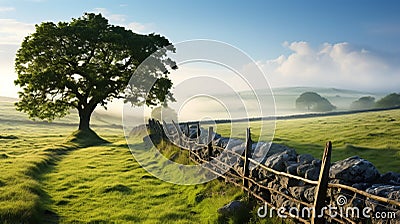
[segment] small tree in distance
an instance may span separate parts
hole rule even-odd
[[[371,96],[364,96],[353,102],[352,103],[350,106],[351,109],[357,109],[355,110],[362,109],[370,109],[375,107],[375,98]]]
[[[168,77],[167,66],[174,69],[176,65],[170,58],[166,57],[167,51],[176,51],[172,46],[153,57],[155,68],[144,75],[151,77],[156,80],[147,97],[143,98],[149,90],[145,88],[146,77],[135,77],[136,82],[130,86],[130,91],[124,91],[131,77],[139,65],[154,52],[163,47],[171,46],[170,42],[164,37],[155,34],[143,35],[138,34],[119,26],[110,25],[107,19],[100,14],[86,13],[83,16],[70,22],[60,22],[56,24],[52,22],[45,22],[36,26],[36,32],[26,37],[16,55],[15,66],[19,78],[14,82],[23,89],[19,94],[20,101],[16,103],[17,110],[28,113],[29,117],[43,119],[51,121],[64,116],[68,113],[70,108],[76,108],[79,114],[79,130],[90,130],[90,116],[97,106],[106,107],[108,102],[114,99],[128,99],[132,105],[156,105],[164,101],[173,99],[169,91],[173,84]]]
[[[383,108],[387,108],[400,106],[400,94],[394,93],[392,93],[384,97],[376,102],[376,107]]]
[[[296,100],[296,109],[304,111],[304,110],[308,111],[321,112],[331,111],[336,108],[335,106],[330,103],[327,99],[314,92],[305,92],[300,95]]]

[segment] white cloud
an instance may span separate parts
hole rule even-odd
[[[124,26],[128,29],[132,30],[133,32],[140,33],[149,33],[154,32],[154,25],[151,23],[146,23],[146,24],[135,22],[133,22],[126,25]]]
[[[16,97],[18,88],[14,86],[13,80],[17,79],[16,78],[16,74],[14,72],[14,60],[16,52],[22,41],[24,37],[34,32],[34,24],[23,23],[13,19],[0,19],[0,76],[2,81],[0,84],[0,95],[5,96]]]
[[[0,12],[6,12],[15,11],[15,8],[11,7],[0,7]]]
[[[33,32],[35,28],[34,24],[30,24],[17,21],[13,19],[0,19],[0,44],[9,44],[18,45],[22,42],[23,38]]]
[[[345,42],[333,44],[329,43],[324,44],[318,48],[313,48],[306,42],[295,42],[289,43],[285,42],[283,46],[292,51],[288,56],[282,55],[274,59],[265,61],[257,61],[258,65],[264,70],[270,82],[272,87],[285,86],[321,86],[374,91],[390,91],[399,90],[400,82],[400,65],[391,62],[390,58],[379,55],[365,49],[358,49]]]
[[[122,14],[114,14],[110,12],[105,8],[95,8],[94,11],[96,13],[100,13],[105,17],[112,23],[121,26],[125,27],[137,33],[149,33],[154,32],[154,24],[150,23],[146,23],[132,22],[127,22],[127,16]]]
[[[0,96],[18,97],[17,96],[18,87],[14,86],[14,81],[17,77],[14,71],[14,60],[16,52],[19,46],[15,45],[1,45],[0,43],[0,76],[1,80],[0,85]]]
[[[126,20],[126,15],[118,14],[113,14],[109,12],[106,8],[95,8],[94,11],[96,13],[100,13],[107,18],[110,22],[115,23],[124,23]]]

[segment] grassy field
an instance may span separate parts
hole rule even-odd
[[[86,147],[66,141],[76,127],[76,120],[71,116],[52,124],[30,122],[20,114],[12,110],[12,104],[1,102],[0,143],[0,219],[0,223],[169,223],[201,223],[216,222],[222,217],[218,216],[217,209],[232,200],[242,198],[242,192],[237,188],[216,180],[206,184],[191,186],[174,185],[155,178],[149,174],[135,161],[126,144],[122,129],[116,124],[105,124],[103,120],[93,119],[95,132],[112,143],[98,146]],[[142,142],[142,138],[137,138],[138,144]]]
[[[354,155],[358,155],[374,163],[380,172],[384,172],[391,171],[400,172],[400,110],[391,110],[387,111],[373,112],[347,115],[298,119],[286,120],[277,120],[274,138],[274,142],[286,145],[295,148],[297,152],[302,154],[307,153],[311,154],[317,158],[321,158],[326,141],[332,141],[333,145],[332,160],[337,161]],[[252,139],[258,139],[261,127],[260,122],[252,122],[250,125],[252,132]],[[231,128],[231,124],[219,124],[216,131],[224,136],[229,136]],[[235,136],[244,139],[246,124],[235,123],[234,125],[243,129],[243,135]]]
[[[217,182],[213,182],[209,184],[194,186],[181,186],[164,182],[150,175],[136,163],[122,140],[111,145],[95,146],[72,151],[56,165],[52,171],[42,177],[43,188],[51,197],[48,202],[48,210],[54,211],[62,223],[86,222],[147,223],[192,223],[207,220],[214,221],[218,219],[216,209],[222,206],[234,197],[241,197],[236,188],[230,187],[222,189],[222,185]],[[206,194],[213,191],[213,195]]]
[[[243,197],[241,190],[216,180],[206,184],[191,186],[173,185],[154,178],[143,169],[135,161],[126,145],[119,119],[97,115],[93,117],[94,130],[111,144],[87,147],[67,141],[69,136],[76,128],[77,119],[74,114],[51,124],[40,122],[32,122],[26,119],[24,115],[13,110],[12,102],[0,102],[0,223],[144,223],[213,223],[221,221],[216,210],[227,202]],[[334,148],[333,155],[334,160],[342,159],[353,155],[359,155],[373,162],[383,172],[392,170],[400,173],[400,143],[399,137],[400,110],[329,117],[278,121],[274,141],[296,148],[299,153],[310,153],[317,157],[321,157],[324,144],[328,140],[333,141]],[[217,131],[225,135],[229,135],[229,125],[219,125]],[[260,127],[260,123],[251,123],[253,139],[257,138],[257,131]],[[269,223],[269,220],[262,220],[261,223]],[[172,150],[165,153],[173,155]],[[137,138],[138,144],[143,140]]]

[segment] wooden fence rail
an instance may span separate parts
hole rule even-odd
[[[214,151],[228,153],[243,161],[243,168],[242,173],[234,172],[231,169],[223,174],[209,168],[210,172],[241,188],[250,195],[266,204],[272,208],[277,208],[274,204],[252,190],[250,186],[256,186],[259,188],[281,196],[296,203],[309,208],[314,208],[310,220],[303,217],[293,216],[288,211],[282,212],[290,217],[304,223],[319,224],[332,221],[339,223],[359,223],[347,217],[342,216],[338,217],[333,217],[325,213],[322,216],[317,214],[324,207],[328,206],[326,203],[328,189],[337,189],[350,191],[355,195],[361,195],[365,197],[382,203],[386,203],[396,207],[398,212],[400,207],[400,202],[368,193],[346,185],[329,183],[329,173],[332,148],[332,142],[327,142],[322,159],[322,163],[318,181],[311,180],[284,172],[281,172],[268,167],[251,158],[252,145],[251,132],[250,128],[246,128],[246,135],[245,146],[243,154],[238,153],[215,145],[213,139],[213,127],[208,128],[206,143],[200,143],[201,130],[199,122],[193,122],[181,124],[177,124],[173,121],[171,125],[163,122],[164,127],[157,121],[151,119],[149,122],[150,133],[162,136],[162,138],[172,141],[177,138],[179,140],[173,144],[178,144],[181,149],[189,151],[189,158],[196,163],[205,163],[211,160],[217,161],[214,168],[221,170],[230,165],[218,159],[213,153]],[[251,163],[272,174],[278,176],[296,180],[310,185],[315,186],[315,192],[314,203],[310,203],[297,199],[278,190],[264,185],[251,177],[249,168]],[[205,158],[198,153],[193,149],[203,149],[199,150],[207,153]],[[190,132],[191,128],[196,131],[195,138],[190,138]]]

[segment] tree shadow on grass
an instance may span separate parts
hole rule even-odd
[[[99,137],[93,132],[98,138],[94,139],[87,139],[85,138],[92,137],[86,133],[76,132],[70,136],[64,144],[56,147],[46,149],[43,151],[50,153],[49,157],[44,163],[39,166],[31,176],[42,184],[46,181],[46,175],[54,171],[59,162],[63,159],[63,157],[75,150],[95,145],[109,144],[109,142],[104,140]],[[69,200],[54,201],[52,197],[43,189],[39,189],[41,190],[37,194],[40,198],[40,213],[39,217],[40,221],[39,223],[47,223],[54,224],[60,222],[60,216],[50,208],[52,204],[59,205],[64,205],[69,203]]]
[[[105,144],[109,144],[110,142],[104,139],[97,135],[93,130],[89,129],[87,130],[78,130],[74,132],[66,139],[66,143],[70,143],[74,144],[79,147],[85,147],[101,145]]]

